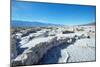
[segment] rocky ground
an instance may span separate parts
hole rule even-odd
[[[12,29],[11,42],[11,60],[12,66],[23,65],[41,64],[61,63],[78,62],[91,61],[95,61],[95,47],[96,49],[95,42],[95,25],[91,25],[89,26],[77,26],[65,27],[67,26],[61,27],[45,27],[29,28],[26,29],[22,28]]]
[[[74,44],[70,44],[69,46],[65,44],[59,45],[61,46],[54,47],[48,51],[48,53],[44,55],[44,56],[41,60],[40,62],[39,60],[40,64],[44,64],[57,63],[62,63],[77,62],[91,61],[95,61],[95,41],[94,43],[95,39],[94,38],[90,39],[84,38],[86,39],[81,39],[76,41]]]

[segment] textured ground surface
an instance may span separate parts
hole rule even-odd
[[[63,44],[60,46],[55,47],[49,50],[47,54],[42,58],[40,62],[41,62],[41,64],[57,63],[61,63],[74,62],[89,61],[95,61],[95,39],[93,38],[89,39],[85,38],[87,39],[83,39],[77,40],[74,44],[70,44],[68,47],[66,44]]]
[[[25,30],[18,29],[21,30],[13,33],[11,39],[12,37],[12,46],[11,60],[12,64],[17,65],[24,65],[41,64],[61,63],[78,62],[91,61],[95,61],[95,47],[96,49],[95,40],[95,26],[80,26],[76,27],[55,27],[41,28],[37,28],[23,29]]]

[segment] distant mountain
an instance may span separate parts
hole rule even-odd
[[[11,24],[12,27],[27,27],[40,26],[60,26],[60,24],[54,24],[46,23],[38,22],[34,22],[22,21],[12,21]]]
[[[88,25],[96,25],[96,23],[88,23],[90,24],[85,24]]]
[[[96,25],[96,23],[94,22],[92,23],[91,23],[79,25],[77,26],[85,26]]]

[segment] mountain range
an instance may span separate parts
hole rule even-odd
[[[23,21],[11,21],[11,26],[14,27],[27,27],[40,26],[63,26],[65,25],[57,24],[46,23],[40,22],[35,22]],[[82,26],[91,25],[95,25],[95,23],[87,23],[89,24],[84,24],[78,26]]]
[[[93,23],[89,23],[80,25],[77,26],[85,26],[96,25],[96,22],[91,22]]]
[[[59,25],[60,27],[60,24],[54,24],[46,23],[38,22],[34,22],[22,21],[12,21],[11,24],[13,27],[24,27],[22,26],[26,27],[29,26],[27,27],[38,26],[58,26]]]

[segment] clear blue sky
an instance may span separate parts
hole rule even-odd
[[[87,6],[77,5],[73,5],[65,4],[67,5],[63,4],[54,4],[42,3],[26,2],[15,2],[15,0],[12,4],[12,20],[26,21],[30,21],[35,22],[33,21],[48,23],[58,24],[73,25],[85,24],[93,22],[95,22],[95,13],[96,7],[94,6]]]

